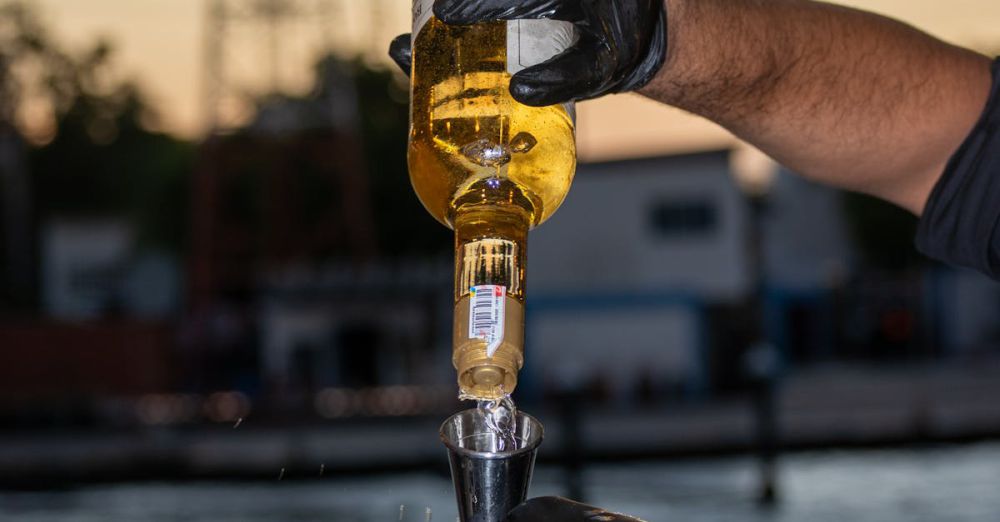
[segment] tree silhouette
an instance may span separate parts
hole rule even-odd
[[[6,241],[3,259],[11,258],[12,253],[30,252],[31,257],[38,260],[37,243],[45,223],[52,219],[111,218],[131,222],[140,243],[179,253],[184,244],[188,178],[193,160],[194,146],[155,130],[156,117],[138,86],[116,72],[113,44],[101,39],[80,51],[59,47],[31,4],[16,1],[0,4],[0,127],[9,135],[26,136],[24,188],[18,189],[18,200],[26,196],[28,211],[16,216],[8,215],[5,230],[30,229],[28,244],[13,245]],[[14,183],[8,182],[0,191],[11,197]]]

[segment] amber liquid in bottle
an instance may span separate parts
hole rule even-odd
[[[413,66],[411,88],[411,129],[408,154],[410,179],[421,202],[437,220],[456,231],[455,313],[453,359],[462,396],[475,399],[497,399],[512,392],[517,382],[517,373],[523,364],[526,238],[528,230],[546,220],[562,204],[572,182],[576,164],[574,124],[564,105],[534,108],[516,102],[509,94],[507,22],[498,22],[461,27],[447,26],[433,17],[418,32],[413,45]],[[469,323],[475,323],[475,289],[486,285],[503,288],[500,342],[475,337]]]

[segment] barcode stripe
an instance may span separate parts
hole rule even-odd
[[[478,330],[489,328],[496,324],[494,315],[493,302],[494,298],[491,291],[477,291],[474,300],[472,309],[473,311],[473,330],[480,331]]]
[[[491,357],[504,337],[504,301],[506,293],[506,286],[482,285],[471,288],[469,327],[469,338],[485,340],[488,344],[487,349],[487,355]]]

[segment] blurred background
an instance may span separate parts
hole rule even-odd
[[[409,28],[410,0],[3,0],[0,14],[0,518],[16,520],[336,520],[341,521],[452,520],[456,512],[437,426],[458,408],[451,354],[452,234],[427,215],[411,191],[406,171],[407,83],[384,55],[390,39]],[[1000,285],[976,274],[930,263],[912,249],[916,218],[887,204],[804,182],[709,123],[628,94],[579,104],[578,136],[581,165],[567,203],[530,238],[527,358],[515,399],[547,426],[533,494],[562,494],[653,520],[996,520],[1000,513],[1000,402]],[[844,2],[899,17],[949,41],[991,54],[1000,51],[1000,4],[989,0]],[[583,249],[596,237],[608,246],[599,253]]]

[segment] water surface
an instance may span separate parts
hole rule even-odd
[[[926,449],[818,452],[785,456],[781,466],[782,504],[773,510],[759,510],[754,503],[756,469],[752,459],[739,458],[663,463],[604,465],[589,468],[584,478],[589,501],[611,510],[631,513],[651,521],[755,522],[950,522],[971,521],[997,522],[1000,518],[1000,443]],[[359,478],[329,475],[313,481],[276,481],[272,483],[123,484],[44,493],[0,493],[0,519],[33,522],[95,522],[99,521],[180,522],[334,521],[339,522],[398,522],[401,504],[405,507],[405,521],[424,522],[427,507],[436,521],[455,521],[456,512],[450,482],[439,474],[421,473]],[[541,467],[536,475],[532,495],[559,494],[564,491],[561,470]]]

